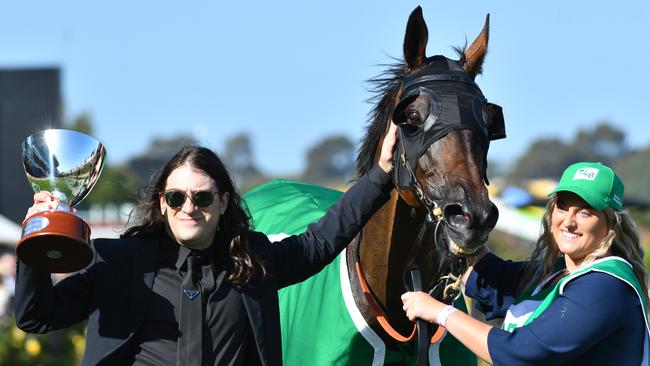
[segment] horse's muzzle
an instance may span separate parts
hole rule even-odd
[[[451,203],[446,205],[443,210],[443,217],[447,227],[447,233],[450,244],[450,250],[457,252],[456,254],[463,254],[470,255],[474,253],[484,245],[488,238],[488,234],[494,227],[498,219],[498,208],[490,201],[486,207],[473,210],[468,209],[457,203]]]

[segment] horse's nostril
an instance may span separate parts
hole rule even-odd
[[[445,207],[444,212],[444,216],[447,223],[455,227],[464,227],[469,226],[471,220],[469,215],[464,212],[461,205],[457,204],[450,204]]]
[[[486,227],[490,229],[494,228],[495,227],[499,217],[499,213],[498,208],[493,203],[491,206],[490,212],[487,218],[486,223]]]

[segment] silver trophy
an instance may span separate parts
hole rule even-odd
[[[92,259],[93,253],[90,247],[90,227],[70,209],[85,198],[97,181],[104,164],[106,153],[104,146],[94,138],[79,132],[60,129],[48,129],[29,136],[22,144],[23,164],[28,180],[34,192],[49,191],[61,202],[56,210],[39,212],[27,218],[23,223],[22,237],[17,246],[17,255],[23,263],[41,271],[53,273],[67,273],[79,270],[88,265]]]

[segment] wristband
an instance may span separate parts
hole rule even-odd
[[[443,327],[446,327],[446,323],[449,316],[456,311],[458,310],[451,305],[446,305],[437,315],[435,321],[437,324]]]

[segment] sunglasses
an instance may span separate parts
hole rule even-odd
[[[166,202],[168,206],[174,209],[180,209],[183,205],[188,197],[194,205],[200,208],[207,208],[211,206],[214,200],[215,195],[219,192],[203,191],[199,191],[193,192],[189,195],[186,194],[186,192],[179,190],[170,190],[164,192],[164,197]]]

